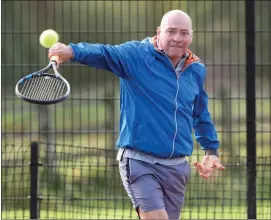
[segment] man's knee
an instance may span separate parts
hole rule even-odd
[[[137,210],[140,217],[140,219],[168,219],[168,214],[167,214],[166,210],[162,209],[156,210],[146,212],[142,211],[139,207]]]

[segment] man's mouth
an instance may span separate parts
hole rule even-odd
[[[171,46],[169,47],[178,48],[183,48],[180,46]]]

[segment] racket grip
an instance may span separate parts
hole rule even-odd
[[[52,56],[50,60],[51,62],[54,61],[58,64],[59,58],[59,56],[55,56],[57,55],[53,56]]]

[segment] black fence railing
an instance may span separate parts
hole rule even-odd
[[[247,121],[246,125],[247,133],[247,140],[249,144],[247,144],[247,176],[248,174],[247,183],[248,187],[247,192],[247,198],[256,198],[256,136],[256,105],[255,96],[256,92],[255,79],[256,79],[255,74],[256,74],[255,67],[256,62],[255,61],[255,16],[250,16],[255,14],[255,1],[246,1],[245,6],[246,11],[245,15],[246,23],[246,65],[246,95],[247,99],[246,104]],[[247,208],[248,214],[248,219],[256,219],[256,199],[249,199]]]
[[[39,219],[40,215],[39,192],[38,188],[39,180],[38,176],[39,174],[38,169],[40,165],[42,165],[39,161],[39,146],[37,142],[32,142],[31,145],[31,149],[30,168],[30,219]]]
[[[2,153],[4,160],[2,160],[2,219],[102,219],[127,219],[136,218],[132,205],[122,186],[118,172],[118,165],[115,159],[116,151],[110,151],[88,147],[64,145],[54,145],[54,151],[48,151],[48,146],[53,143],[40,143],[34,142],[29,146],[2,146]],[[186,202],[184,207],[182,219],[247,219],[251,214],[247,207],[251,204],[256,204],[255,208],[258,219],[270,219],[270,185],[271,157],[260,157],[256,159],[257,180],[255,185],[249,186],[247,173],[249,168],[247,165],[249,160],[244,157],[235,157],[228,158],[222,155],[222,160],[229,161],[224,164],[226,168],[225,172],[220,172],[207,181],[200,178],[193,168],[191,178],[186,194]],[[18,160],[19,149],[24,149],[29,154]],[[254,190],[257,196],[252,198],[247,192],[248,188]]]

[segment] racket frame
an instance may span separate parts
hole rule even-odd
[[[15,92],[18,97],[27,102],[35,104],[40,104],[44,105],[55,104],[65,100],[68,97],[70,93],[70,86],[67,80],[58,72],[57,67],[57,63],[55,60],[51,60],[49,64],[44,68],[36,72],[25,76],[21,79],[18,82],[15,87]],[[28,98],[22,95],[19,91],[19,85],[21,84],[26,80],[28,80],[36,76],[40,76],[43,75],[58,78],[62,80],[67,86],[67,90],[65,94],[60,98],[52,100],[36,100]],[[50,70],[48,69],[53,68],[54,72],[54,74],[45,73],[45,71]]]

